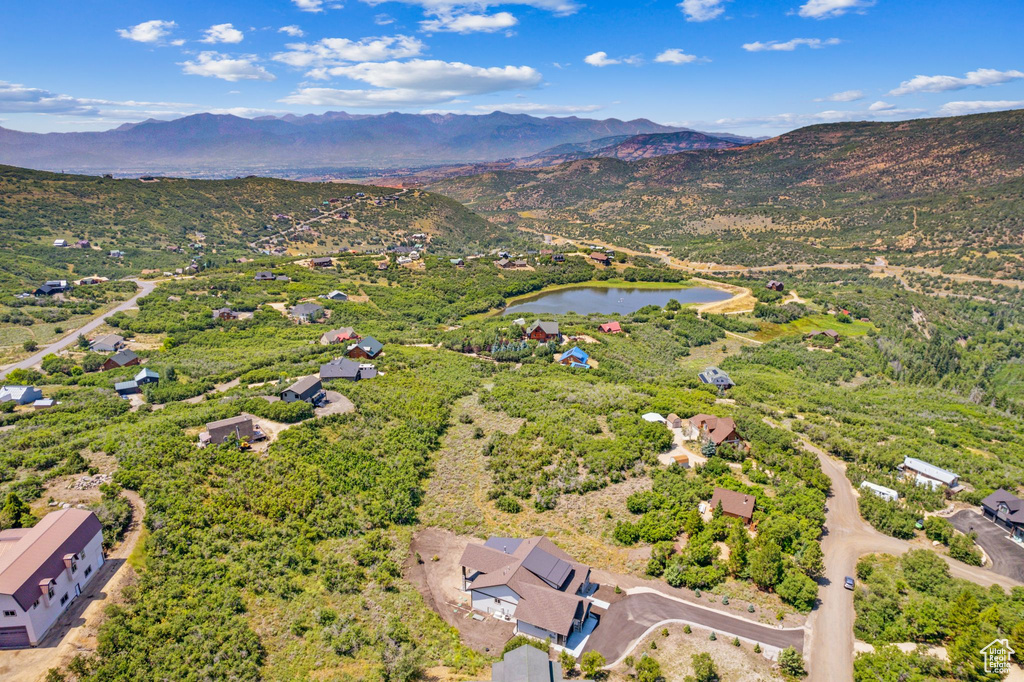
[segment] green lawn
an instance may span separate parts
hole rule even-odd
[[[838,322],[834,316],[826,314],[818,314],[799,319],[792,322],[780,325],[768,323],[764,324],[761,331],[754,335],[755,339],[761,341],[769,341],[779,337],[799,334],[803,335],[814,331],[821,331],[832,329],[838,332],[841,338],[845,336],[861,336],[876,328],[872,323],[854,320],[847,324]]]

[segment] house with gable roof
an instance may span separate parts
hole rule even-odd
[[[482,545],[468,544],[460,560],[463,589],[471,594],[473,610],[516,622],[516,633],[563,645],[573,634],[581,631],[590,611],[591,602],[588,596],[595,586],[590,582],[590,568],[576,561],[547,538],[535,537],[526,539],[492,536]]]

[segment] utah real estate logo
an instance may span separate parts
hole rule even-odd
[[[980,651],[984,657],[984,664],[986,673],[1004,674],[1009,672],[1010,668],[1010,656],[1016,652],[1010,648],[1007,638],[994,640]]]

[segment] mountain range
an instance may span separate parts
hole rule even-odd
[[[384,168],[492,161],[533,155],[558,145],[585,143],[601,138],[622,139],[641,134],[673,133],[681,130],[642,119],[623,121],[616,119],[597,120],[574,117],[539,117],[498,112],[484,115],[390,113],[379,115],[353,115],[342,112],[330,112],[320,115],[244,118],[231,115],[197,114],[169,121],[150,120],[126,124],[109,131],[35,134],[0,128],[0,163],[45,170],[158,173],[181,175],[263,173],[279,169]]]

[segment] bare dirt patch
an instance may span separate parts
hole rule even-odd
[[[321,405],[314,410],[316,417],[322,417],[337,414],[344,414],[354,412],[355,408],[354,404],[346,397],[335,391],[329,390],[325,392],[325,398]]]

